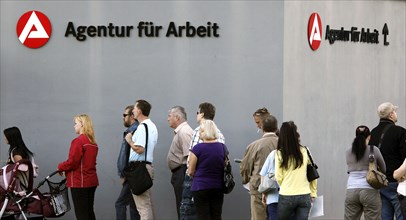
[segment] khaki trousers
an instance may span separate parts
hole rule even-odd
[[[362,214],[364,214],[364,220],[381,220],[381,200],[380,195],[378,190],[372,189],[357,188],[355,189],[347,189],[346,193],[345,206],[345,210],[344,219],[349,220],[360,219]]]
[[[262,195],[260,194],[251,194],[250,197],[251,215],[251,220],[267,220],[266,207],[262,202]]]
[[[134,200],[138,211],[141,218],[141,220],[150,220],[154,219],[153,208],[152,201],[151,188],[146,191],[140,195],[133,195]],[[149,173],[152,179],[154,179],[154,169],[151,165],[147,164],[146,166]]]

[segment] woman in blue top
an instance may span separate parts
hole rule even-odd
[[[201,220],[214,220],[221,219],[223,201],[224,197],[223,190],[223,182],[225,159],[225,155],[228,155],[228,151],[225,145],[216,141],[218,137],[217,128],[215,124],[212,120],[203,120],[201,123],[199,133],[203,143],[196,144],[192,149],[189,158],[189,162],[188,175],[193,177],[193,181],[191,189],[193,196],[198,217]]]
[[[267,207],[267,212],[268,220],[272,220],[277,219],[277,214],[278,202],[279,196],[278,189],[277,189],[264,193],[262,193],[262,201]],[[260,172],[261,177],[261,181],[262,181],[264,177],[270,173],[275,173],[275,152],[277,151],[273,150],[268,156],[265,162],[264,163],[262,168]]]

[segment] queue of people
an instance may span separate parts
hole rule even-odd
[[[306,168],[310,161],[309,149],[301,144],[297,125],[292,121],[283,122],[279,130],[277,120],[265,107],[254,112],[253,117],[257,126],[263,134],[261,138],[248,145],[240,165],[241,183],[249,185],[251,219],[285,220],[308,219],[313,200],[317,195],[317,180],[307,181]],[[345,201],[345,219],[360,219],[362,215],[367,219],[403,219],[406,214],[406,136],[406,130],[397,125],[397,107],[390,103],[383,103],[378,107],[379,125],[370,131],[367,126],[361,125],[357,127],[352,145],[346,152],[348,178]],[[223,191],[223,174],[226,157],[229,153],[224,136],[213,120],[215,115],[215,108],[211,103],[205,102],[199,105],[196,118],[199,127],[193,130],[188,123],[185,109],[180,106],[175,106],[168,110],[168,125],[175,131],[167,157],[168,168],[172,174],[171,181],[176,199],[174,205],[177,211],[178,219],[221,219],[224,196]],[[124,109],[123,124],[126,129],[123,134],[123,138],[117,162],[118,175],[121,180],[122,188],[115,204],[116,210],[116,219],[126,219],[128,206],[131,219],[154,219],[154,211],[151,198],[151,188],[138,195],[132,194],[124,173],[125,168],[131,163],[145,163],[150,177],[154,178],[153,156],[158,137],[157,128],[150,118],[151,104],[141,99]],[[74,116],[74,131],[78,136],[72,140],[67,160],[58,164],[58,171],[67,178],[67,185],[70,189],[76,218],[80,220],[95,219],[94,206],[95,192],[99,184],[96,168],[98,148],[91,119],[86,113]],[[34,154],[27,148],[17,127],[12,127],[4,130],[5,141],[9,146],[8,164],[24,159],[33,160]],[[375,189],[368,185],[366,178],[370,149],[372,149],[379,169],[388,177],[389,185],[379,190]],[[279,189],[263,193],[258,192],[259,186],[268,172],[273,172]]]
[[[377,112],[381,122],[371,131],[367,126],[361,125],[356,128],[356,134],[351,147],[346,152],[346,158],[348,177],[345,201],[344,219],[353,220],[361,219],[361,215],[366,219],[401,220],[406,217],[406,132],[405,128],[395,125],[397,121],[397,106],[387,102],[379,105]],[[245,155],[240,167],[240,171],[243,183],[248,183],[251,197],[251,219],[279,219],[283,220],[300,219],[308,219],[312,201],[317,195],[317,180],[308,182],[306,178],[306,164],[310,163],[306,148],[300,144],[300,136],[294,121],[283,122],[279,131],[275,132],[277,136],[277,148],[269,153],[264,161],[263,157],[259,157],[253,152],[268,150],[272,147],[271,143],[265,143],[256,147],[249,145],[246,150]],[[389,185],[378,190],[369,185],[366,179],[371,151],[379,170],[387,175]],[[269,172],[273,173],[277,182],[278,190],[272,190],[262,194],[262,207],[257,205],[258,186]],[[262,126],[266,126],[265,118],[270,114],[266,108],[261,108],[254,112],[253,117],[257,126],[265,132]],[[262,177],[258,183],[258,175]]]

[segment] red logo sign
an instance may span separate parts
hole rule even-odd
[[[308,38],[309,44],[312,49],[313,50],[317,50],[319,47],[321,42],[322,36],[322,28],[321,19],[318,13],[312,13],[309,19],[308,28]]]
[[[51,35],[52,30],[50,22],[46,15],[38,11],[29,11],[22,15],[18,21],[16,29],[18,37],[21,43],[27,47],[32,48],[37,48],[41,47],[47,43]]]

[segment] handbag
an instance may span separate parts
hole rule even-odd
[[[271,172],[271,169],[268,169],[268,171],[266,175],[261,179],[261,182],[258,188],[258,192],[261,193],[267,193],[269,192],[277,189],[277,185],[275,177],[275,174]],[[275,158],[274,156],[272,161],[273,167],[275,163]]]
[[[313,160],[308,148],[306,147],[305,147],[311,163],[309,164],[307,164],[307,178],[310,183],[312,181],[319,178],[320,177],[318,171],[317,172],[318,167],[313,161]]]
[[[275,174],[273,173],[268,172],[263,178],[260,185],[259,184],[258,191],[260,193],[267,193],[269,192],[277,189],[277,186],[275,178]]]
[[[385,174],[377,170],[376,162],[375,160],[373,150],[374,152],[374,148],[371,144],[370,146],[369,163],[369,168],[367,174],[366,179],[369,185],[371,185],[373,188],[378,189],[388,186],[388,181]]]
[[[229,159],[226,153],[225,145],[223,145],[224,155],[225,160],[224,173],[224,184],[223,191],[225,194],[229,194],[233,189],[235,185],[235,180],[234,182],[232,171],[232,167]]]
[[[148,162],[147,162],[146,158],[147,156],[148,134],[148,128],[146,124],[142,123],[145,127],[146,131],[146,136],[145,155],[145,159],[144,161],[140,161],[130,162],[126,168],[125,166],[124,171],[123,171],[130,188],[132,193],[136,195],[140,195],[152,187],[153,183],[152,179],[150,175],[146,166]]]

